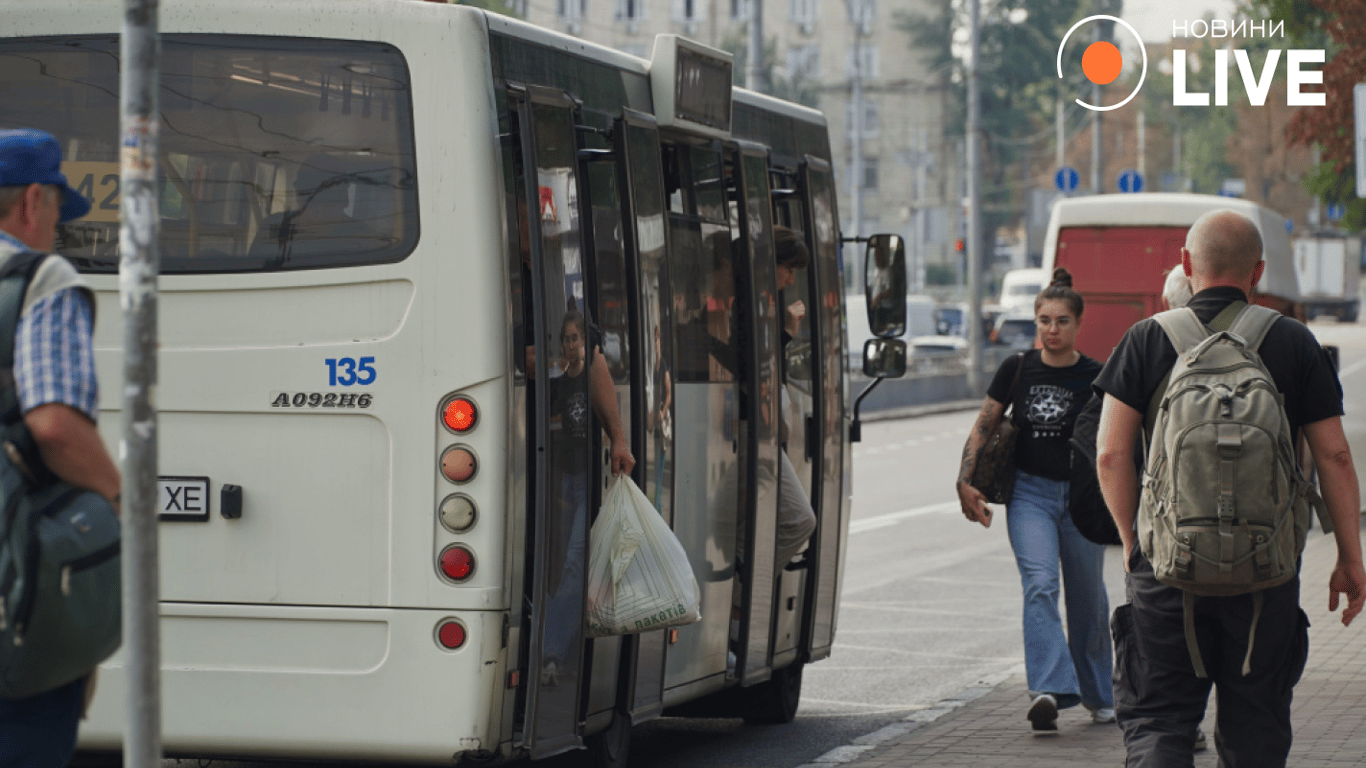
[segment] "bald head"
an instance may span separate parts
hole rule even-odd
[[[1184,246],[1189,253],[1192,277],[1203,282],[1244,283],[1252,276],[1262,258],[1263,245],[1260,234],[1254,223],[1244,216],[1232,210],[1224,209],[1209,212],[1201,216],[1189,229]]]

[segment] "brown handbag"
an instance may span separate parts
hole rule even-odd
[[[1017,354],[1017,366],[1006,403],[1006,409],[997,425],[977,454],[969,484],[983,493],[989,503],[1006,503],[1010,499],[1015,479],[1015,449],[1018,431],[1011,421],[1011,414],[1026,352]]]

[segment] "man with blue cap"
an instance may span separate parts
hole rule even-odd
[[[85,216],[91,203],[69,186],[60,168],[62,150],[54,136],[35,129],[0,130],[0,275],[31,253],[43,254],[34,263],[14,341],[14,383],[23,417],[46,467],[66,482],[97,492],[119,507],[120,476],[96,429],[98,394],[91,337],[94,320],[94,297],[78,273],[67,260],[50,252],[55,245],[57,224]],[[0,767],[64,768],[74,752],[78,723],[87,699],[88,675],[46,692],[26,699],[0,699]]]

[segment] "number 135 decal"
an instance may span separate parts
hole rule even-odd
[[[336,386],[369,385],[375,381],[377,374],[374,364],[375,357],[363,357],[356,359],[346,357],[337,359],[324,359],[328,369],[328,386]]]

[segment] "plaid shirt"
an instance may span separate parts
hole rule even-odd
[[[14,359],[15,377],[21,411],[26,413],[39,405],[51,403],[62,403],[79,410],[93,420],[98,418],[98,392],[91,337],[93,325],[92,310],[78,288],[64,288],[36,302],[21,316],[16,331]],[[29,250],[18,241],[0,231],[0,238],[16,246]]]

